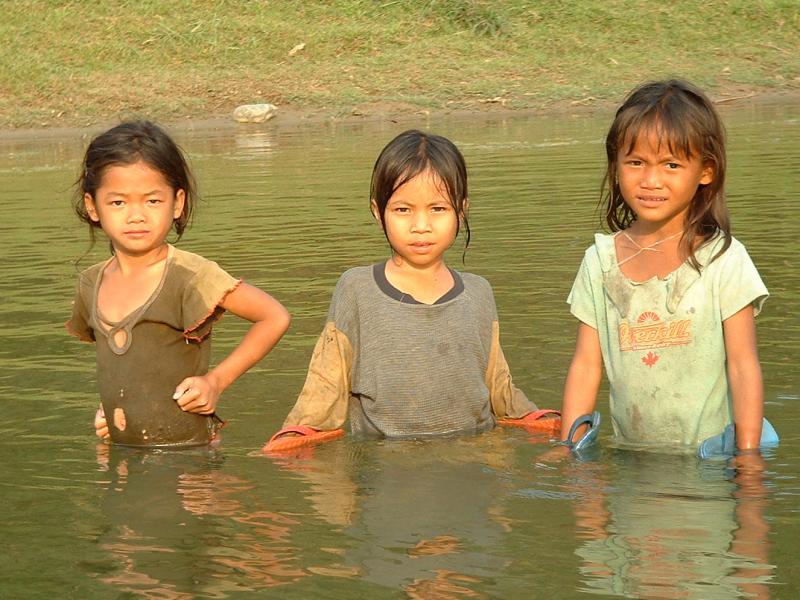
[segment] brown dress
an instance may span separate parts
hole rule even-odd
[[[113,443],[132,446],[175,447],[207,444],[216,432],[215,418],[182,411],[173,398],[174,389],[185,377],[208,373],[212,325],[225,311],[218,304],[240,283],[216,264],[197,255],[170,246],[161,282],[147,301],[119,322],[108,322],[97,309],[98,292],[107,261],[95,265],[80,273],[71,319],[67,323],[68,331],[83,340],[97,342],[97,379],[100,396]],[[115,339],[124,341],[120,347]],[[115,336],[121,330],[125,335]]]

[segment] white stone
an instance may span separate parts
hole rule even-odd
[[[242,123],[262,123],[274,117],[278,108],[274,104],[264,103],[262,104],[251,104],[238,106],[233,112],[233,117],[235,121]]]

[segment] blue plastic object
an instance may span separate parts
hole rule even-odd
[[[698,454],[700,458],[705,459],[716,457],[722,457],[734,455],[736,451],[735,430],[733,424],[729,424],[722,432],[703,441],[698,448]],[[765,417],[762,426],[762,432],[760,444],[760,448],[773,448],[779,446],[779,436],[769,421]]]
[[[591,415],[587,414],[579,417],[574,421],[563,444],[569,447],[573,452],[578,453],[584,450],[595,442],[598,435],[601,419],[599,411],[594,411]],[[587,429],[581,437],[577,441],[572,441],[577,429],[584,425],[588,425]]]

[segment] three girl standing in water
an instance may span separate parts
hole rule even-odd
[[[583,263],[569,299],[573,313],[582,321],[564,392],[562,440],[577,418],[593,410],[604,363],[612,387],[611,412],[615,433],[624,442],[695,446],[736,422],[736,447],[745,450],[760,446],[763,403],[753,321],[767,293],[743,247],[730,235],[723,191],[725,169],[724,136],[720,120],[706,96],[685,83],[671,82],[645,85],[634,92],[618,112],[608,138],[608,222],[615,236],[597,236]],[[410,130],[387,144],[375,164],[371,187],[371,209],[393,251],[388,261],[347,271],[337,283],[325,327],[315,347],[304,386],[282,429],[265,448],[274,451],[336,437],[346,420],[358,435],[401,437],[484,431],[501,419],[548,432],[559,426],[559,419],[537,408],[513,383],[499,341],[499,326],[491,286],[480,277],[448,268],[443,256],[462,230],[469,244],[467,177],[462,155],[448,139]],[[115,256],[82,274],[71,329],[87,338],[98,338],[98,374],[104,408],[137,416],[133,431],[157,429],[160,415],[174,420],[183,411],[212,415],[219,391],[265,354],[285,331],[289,317],[274,299],[248,286],[245,299],[225,276],[186,275],[180,294],[165,294],[161,286],[177,251],[165,242],[172,222],[163,223],[144,254],[132,252],[129,238],[143,233],[111,220],[114,198],[126,206],[115,177],[120,170],[143,203],[148,203],[144,173],[162,180],[168,213],[177,225],[187,190],[145,156],[123,161],[109,159],[97,170],[95,188],[83,183],[86,218],[108,233]],[[172,382],[170,393],[137,389],[138,400],[118,393],[136,380],[149,380],[155,352],[171,364],[175,345],[168,346],[143,327],[133,330],[140,316],[159,298],[166,311],[182,312],[179,299],[218,277],[222,282],[197,292],[203,306],[182,322],[159,322],[177,341],[204,340],[213,322],[225,308],[256,322],[240,346],[207,376],[208,354]],[[125,356],[136,337],[144,338],[145,354]],[[110,426],[112,441],[132,444],[115,423]],[[105,419],[99,419],[97,432],[104,433]],[[144,283],[122,277],[138,274]],[[115,360],[130,366],[108,368]]]

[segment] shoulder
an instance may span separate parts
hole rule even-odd
[[[582,264],[584,269],[595,270],[609,270],[616,262],[615,234],[610,234],[596,233],[594,236],[594,243],[585,249]]]
[[[220,280],[226,282],[234,277],[225,271],[218,263],[191,252],[172,247],[171,252],[170,278],[185,281],[197,282],[197,284]]]
[[[481,307],[480,310],[489,309],[496,319],[496,304],[492,288],[489,282],[483,277],[470,273],[458,273],[462,280],[464,288],[463,296],[475,303],[475,306]]]
[[[750,257],[745,247],[739,240],[732,236],[730,238],[730,245],[722,254],[718,254],[724,246],[724,237],[721,235],[717,235],[701,246],[696,253],[699,257],[701,263],[713,269],[727,268],[732,265],[739,263],[743,261],[750,262]]]
[[[476,274],[464,272],[457,272],[462,279],[465,289],[475,292],[492,295],[493,294],[491,284],[484,278]]]
[[[339,277],[333,293],[333,303],[354,301],[363,297],[370,289],[375,287],[372,273],[373,265],[350,268]]]
[[[370,265],[368,266],[360,266],[351,268],[347,270],[340,276],[337,285],[353,285],[358,284],[364,281],[368,281],[372,279],[372,271],[375,265]]]
[[[733,254],[741,256],[742,255],[748,255],[747,251],[743,243],[736,238],[731,235],[731,244],[728,250],[733,252]]]
[[[93,286],[102,273],[108,262],[108,259],[95,264],[79,273],[79,284],[82,286]]]
[[[194,272],[198,272],[211,266],[218,267],[217,263],[194,253],[174,247],[172,247],[172,260],[174,265],[183,269]]]
[[[361,290],[373,281],[373,265],[368,266],[362,266],[351,268],[344,272],[339,278],[336,285],[335,293],[342,293],[351,290]]]

